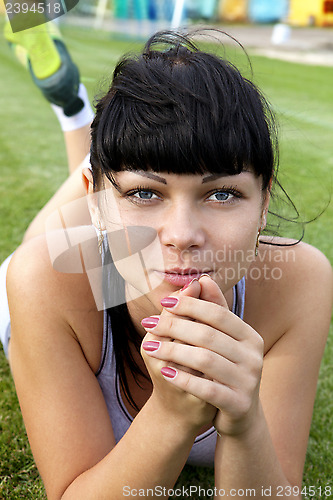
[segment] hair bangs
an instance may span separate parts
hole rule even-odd
[[[263,187],[267,187],[274,170],[275,157],[273,145],[274,141],[274,122],[268,104],[254,84],[243,77],[231,63],[213,54],[199,51],[192,42],[180,35],[173,34],[173,43],[165,34],[156,35],[148,42],[142,54],[125,58],[116,66],[110,91],[96,104],[97,114],[92,126],[92,166],[99,166],[101,173],[110,178],[113,172],[128,169],[150,170],[178,174],[202,174],[206,172],[234,175],[250,167],[257,176],[263,175]],[[167,45],[167,50],[154,50],[160,41]]]

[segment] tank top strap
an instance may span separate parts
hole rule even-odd
[[[242,319],[243,319],[244,315],[245,301],[245,275],[233,288],[233,303],[232,312]]]

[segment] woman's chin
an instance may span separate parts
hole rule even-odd
[[[148,277],[144,277],[140,280],[130,281],[126,281],[126,301],[135,301],[143,305],[146,302],[153,306],[160,312],[162,311],[162,307],[160,301],[165,297],[173,293],[181,288],[181,286],[175,286],[166,281],[162,280],[158,277],[156,277],[152,272]]]

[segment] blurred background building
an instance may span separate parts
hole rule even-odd
[[[286,23],[292,26],[333,26],[333,0],[208,0],[80,0],[77,9],[83,13],[96,16],[96,18],[103,19],[108,16],[122,20],[129,19],[159,21],[180,21],[203,20],[211,22],[264,23]]]

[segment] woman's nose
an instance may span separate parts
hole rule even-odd
[[[180,250],[184,250],[201,247],[205,241],[205,233],[203,225],[197,212],[194,207],[180,205],[163,214],[163,220],[159,231],[161,244],[167,246],[171,246]]]

